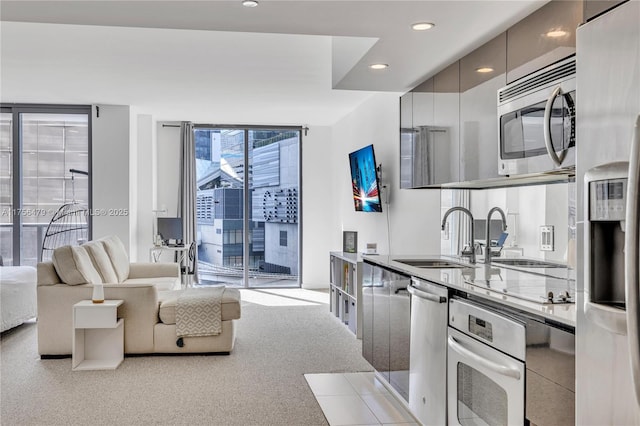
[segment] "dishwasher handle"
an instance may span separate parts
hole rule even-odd
[[[410,294],[433,302],[440,303],[447,303],[447,298],[442,296],[438,296],[421,290],[412,285],[407,286],[407,290]]]

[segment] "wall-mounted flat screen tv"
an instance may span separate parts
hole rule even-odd
[[[369,145],[349,154],[353,198],[356,211],[371,212],[382,212],[382,205],[380,197],[380,187],[376,167],[375,155],[373,145]]]

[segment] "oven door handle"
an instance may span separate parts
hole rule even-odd
[[[521,374],[518,369],[498,364],[479,355],[463,346],[452,336],[449,336],[448,341],[449,347],[459,353],[459,354],[468,358],[496,373],[505,376],[510,377],[516,380],[521,380]]]
[[[639,293],[640,275],[639,254],[640,232],[638,227],[640,208],[638,197],[640,189],[640,114],[636,119],[631,147],[627,188],[627,193],[625,241],[625,274],[626,322],[628,341],[632,371],[632,379],[635,390],[636,399],[640,405],[640,330]]]
[[[567,150],[563,150],[559,155],[555,152],[551,132],[551,123],[553,104],[557,97],[563,94],[561,87],[557,86],[548,99],[545,106],[543,126],[544,125],[543,133],[544,137],[545,145],[548,155],[556,166],[560,167],[566,155]]]

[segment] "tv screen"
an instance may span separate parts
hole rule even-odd
[[[382,212],[382,208],[374,150],[373,145],[369,145],[349,154],[353,197],[356,211],[371,212]]]

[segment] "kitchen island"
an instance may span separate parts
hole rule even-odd
[[[544,280],[553,280],[554,284],[564,279],[554,277],[544,277],[540,275],[507,268],[492,264],[488,267],[482,263],[470,264],[467,259],[455,256],[430,255],[364,255],[363,261],[394,270],[403,274],[430,281],[484,300],[502,305],[547,319],[575,330],[576,318],[576,310],[575,303],[541,303],[525,300],[519,297],[509,295],[500,290],[490,290],[482,286],[469,284],[475,280],[489,279],[493,277],[505,283],[503,287],[521,284],[534,285],[533,281],[538,282],[544,285]],[[412,266],[398,261],[408,259],[416,260],[435,259],[445,262],[454,262],[468,267],[433,267],[429,268]],[[567,277],[565,280],[568,288],[575,289],[575,281]]]
[[[379,379],[388,384],[388,389],[404,402],[414,416],[423,424],[462,424],[462,418],[477,418],[493,424],[575,425],[575,335],[576,313],[574,272],[565,266],[534,259],[496,259],[493,264],[471,263],[459,256],[364,255],[363,260],[363,355],[373,366]],[[504,268],[499,261],[511,264]]]

